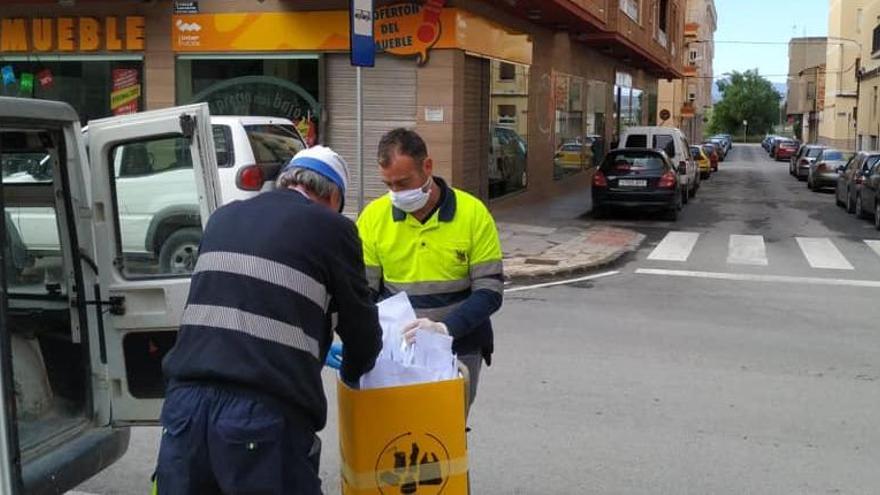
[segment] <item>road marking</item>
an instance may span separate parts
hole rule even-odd
[[[768,261],[763,236],[757,235],[730,235],[729,240],[729,246],[727,262],[731,264],[759,265],[764,266],[768,265]]]
[[[515,287],[516,288],[505,289],[505,293],[517,292],[542,288],[568,284],[597,279],[619,274],[619,271],[610,271],[602,273],[571,279],[564,280],[545,283],[527,286]]]
[[[686,261],[694,248],[700,234],[689,232],[679,232],[675,231],[668,233],[647,258],[648,260],[671,261]]]
[[[865,240],[864,242],[876,253],[880,256],[880,240]]]
[[[853,270],[854,268],[832,242],[829,238],[817,238],[797,237],[796,239],[802,251],[811,267],[825,269]]]
[[[880,288],[880,281],[807,277],[785,276],[750,274],[673,270],[639,268],[634,273],[644,275],[654,275],[695,278],[736,281],[778,283],[823,285],[828,286],[844,286],[874,288]]]

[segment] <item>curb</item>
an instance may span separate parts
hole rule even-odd
[[[579,237],[567,243],[568,247],[580,245],[581,249],[565,256],[560,252],[554,253],[549,256],[547,252],[538,256],[509,258],[504,260],[505,280],[510,283],[557,277],[596,270],[614,263],[624,256],[638,249],[645,239],[645,235],[637,232],[625,229],[604,229],[590,229]],[[592,255],[595,250],[585,249],[590,247],[588,241],[590,237],[603,234],[611,232],[615,235],[625,234],[630,238],[618,248],[597,256]],[[589,256],[590,261],[570,263],[567,258]],[[601,250],[601,244],[593,243],[592,246]],[[558,251],[564,251],[566,246],[560,245]]]

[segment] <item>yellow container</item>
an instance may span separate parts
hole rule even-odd
[[[452,380],[378,389],[354,390],[337,379],[342,490],[342,495],[468,495],[468,468],[465,423],[465,378]]]

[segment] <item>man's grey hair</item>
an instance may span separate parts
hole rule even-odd
[[[316,196],[322,199],[329,200],[334,190],[338,191],[338,187],[331,180],[320,174],[312,170],[299,167],[294,167],[280,174],[276,181],[276,188],[288,188],[296,186],[302,186]]]

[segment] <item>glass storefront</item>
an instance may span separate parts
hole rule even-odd
[[[57,56],[40,59],[36,57],[26,60],[15,58],[0,59],[0,80],[0,96],[20,97],[64,101],[73,106],[84,123],[92,119],[137,112],[144,110],[143,92],[143,63],[141,58],[72,56],[68,57]]]
[[[310,145],[318,142],[319,119],[321,115],[320,100],[319,56],[249,58],[198,56],[179,57],[176,64],[176,99],[178,104],[198,102],[207,102],[213,115],[238,115],[271,116],[287,118],[295,123]]]
[[[605,131],[605,122],[607,111],[608,84],[600,81],[587,81],[582,78],[560,73],[554,73],[554,102],[555,112],[554,135],[555,148],[554,161],[554,179],[559,179],[597,165],[606,152]]]
[[[489,100],[490,126],[489,160],[488,165],[489,199],[495,198],[524,189],[527,183],[528,121],[529,81],[529,66],[491,60],[490,67],[490,96]]]

